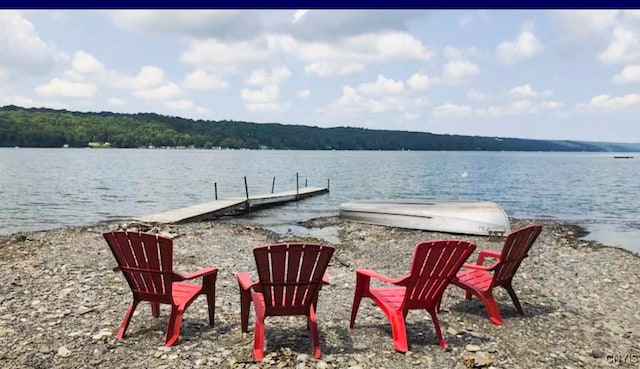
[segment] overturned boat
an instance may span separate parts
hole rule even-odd
[[[503,209],[495,203],[486,201],[450,201],[419,199],[399,199],[397,200],[366,200],[349,202],[341,204],[339,208],[339,214],[341,218],[358,222],[397,227],[448,233],[490,236],[507,234],[511,230],[509,220]]]

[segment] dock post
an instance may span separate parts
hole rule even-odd
[[[248,211],[251,212],[251,208],[249,200],[249,194],[248,189],[247,180],[246,176],[244,176],[244,180],[246,199],[246,206]]]
[[[305,187],[309,187],[307,185],[307,178],[305,178]]]
[[[329,192],[330,188],[330,180],[328,177],[327,182],[327,189]]]
[[[299,174],[300,173],[296,172],[296,200],[300,199],[299,198]]]
[[[214,182],[214,186],[215,200],[218,200],[217,182]]]
[[[271,192],[273,195],[274,191],[276,177],[275,176],[273,177],[272,186]]]

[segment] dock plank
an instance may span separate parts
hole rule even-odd
[[[247,207],[254,208],[288,202],[328,192],[328,188],[318,187],[305,187],[298,190],[285,191],[276,193],[250,196],[248,201],[246,197],[239,197],[217,200],[201,204],[136,218],[137,221],[148,223],[157,223],[166,224],[192,222],[204,220],[217,216],[223,215]]]

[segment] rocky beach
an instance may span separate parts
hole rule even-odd
[[[625,251],[579,239],[585,232],[580,227],[559,221],[511,219],[513,229],[533,223],[542,224],[543,230],[513,282],[527,315],[518,315],[505,290],[498,289],[495,294],[505,322],[501,327],[490,324],[483,306],[477,299],[465,300],[463,290],[451,285],[445,293],[440,320],[449,349],[441,349],[427,311],[411,310],[406,320],[410,351],[404,354],[393,351],[390,324],[380,309],[364,299],[353,331],[348,326],[357,268],[369,268],[394,278],[404,275],[408,270],[416,243],[423,240],[453,238],[470,240],[479,246],[469,262],[474,262],[479,249],[500,250],[504,239],[434,233],[354,223],[334,218],[319,218],[301,224],[307,228],[330,230],[336,251],[327,273],[332,283],[321,291],[317,312],[323,357],[313,360],[309,334],[303,317],[273,317],[267,319],[265,357],[261,363],[252,361],[253,317],[247,334],[240,331],[238,288],[234,274],[245,270],[255,275],[255,266],[251,251],[253,247],[281,240],[306,240],[310,237],[283,236],[258,227],[236,224],[233,219],[163,227],[153,230],[174,235],[174,264],[176,271],[187,273],[206,266],[218,267],[215,327],[208,327],[205,297],[199,297],[185,313],[179,343],[171,348],[163,346],[169,306],[162,306],[159,320],[152,317],[147,303],[139,306],[124,340],[114,339],[132,295],[121,273],[112,271],[116,265],[101,232],[124,224],[106,224],[0,236],[0,367],[5,369],[32,368],[340,368],[360,369],[377,368],[573,368],[640,367],[640,258]],[[149,229],[145,225],[125,224],[127,228]]]

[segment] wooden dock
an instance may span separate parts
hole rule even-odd
[[[137,221],[148,223],[170,224],[175,223],[183,223],[201,221],[233,213],[250,211],[257,208],[271,206],[293,201],[329,192],[329,189],[325,187],[304,187],[297,190],[293,190],[275,193],[245,197],[238,197],[218,200],[160,213],[136,218]]]

